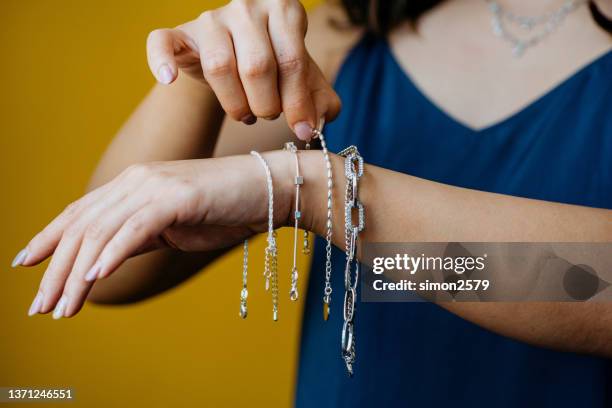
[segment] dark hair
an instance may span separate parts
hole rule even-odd
[[[444,0],[340,0],[348,14],[349,19],[353,24],[366,27],[370,31],[384,35],[400,23],[407,20],[414,21],[422,14]],[[596,23],[608,32],[612,32],[612,21],[601,12],[592,0],[589,3],[591,12]]]

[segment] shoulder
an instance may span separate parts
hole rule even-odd
[[[328,0],[308,11],[308,29],[305,41],[308,51],[322,71],[327,79],[331,82],[335,79],[337,73],[342,63],[349,52],[363,34],[363,29],[351,26],[343,7],[335,1]]]

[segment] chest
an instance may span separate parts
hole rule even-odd
[[[357,144],[367,162],[390,169],[430,180],[467,188],[552,201],[599,207],[612,208],[612,174],[609,170],[612,160],[612,117],[609,112],[612,101],[612,90],[600,68],[609,66],[610,53],[600,62],[595,62],[598,68],[579,73],[520,110],[482,129],[473,129],[448,114],[414,84],[391,53],[389,46],[384,41],[368,40],[359,45],[347,59],[335,84],[344,105],[340,117],[326,128],[330,150],[337,151],[350,144]]]
[[[420,92],[442,111],[458,122],[473,130],[484,129],[504,120],[520,111],[563,84],[573,76],[610,51],[612,42],[608,34],[595,27],[590,16],[583,13],[571,16],[558,31],[519,58],[514,57],[508,46],[491,32],[488,16],[484,8],[476,8],[472,14],[462,17],[459,4],[454,6],[457,10],[447,11],[443,8],[423,18],[416,30],[410,26],[401,27],[392,33],[389,40],[389,47],[399,67]],[[454,13],[454,17],[445,15]]]

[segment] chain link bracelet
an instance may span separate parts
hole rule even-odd
[[[363,176],[364,166],[363,159],[355,146],[349,146],[338,154],[345,158],[345,176],[346,180],[345,201],[345,246],[346,250],[345,279],[345,291],[343,311],[344,322],[342,330],[341,343],[342,355],[349,375],[353,376],[353,366],[356,357],[355,346],[354,324],[356,300],[356,291],[359,279],[359,263],[356,259],[356,252],[358,235],[365,227],[365,213],[363,205],[359,200],[358,193],[358,181]],[[356,210],[357,224],[353,224],[353,214]]]

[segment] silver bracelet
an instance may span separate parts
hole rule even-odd
[[[356,250],[359,233],[365,228],[365,213],[363,205],[359,200],[358,191],[358,181],[363,176],[364,164],[363,159],[355,146],[351,146],[338,153],[345,158],[345,175],[346,179],[345,202],[345,237],[346,255],[345,274],[344,319],[341,344],[342,354],[349,375],[353,376],[353,366],[356,357],[355,348],[354,324],[356,300],[356,291],[359,279],[359,263],[356,259]],[[353,211],[357,211],[357,224],[353,223]]]
[[[277,252],[276,233],[274,230],[274,225],[273,208],[274,204],[273,197],[273,185],[271,172],[269,166],[263,157],[257,151],[251,151],[250,154],[258,158],[265,170],[268,193],[268,228],[267,245],[265,249],[265,262],[264,269],[265,287],[267,291],[271,287],[273,314],[273,320],[278,321],[278,278],[277,263],[278,265]]]
[[[326,230],[326,245],[325,249],[326,253],[325,270],[325,282],[323,300],[323,318],[326,322],[329,317],[331,309],[330,309],[332,289],[331,284],[331,275],[332,267],[331,263],[332,247],[332,215],[333,205],[332,201],[333,181],[333,175],[331,163],[324,135],[319,129],[313,129],[313,137],[320,139],[324,159],[326,167],[327,185],[327,207]]]
[[[295,159],[295,168],[296,174],[294,179],[295,191],[295,201],[294,224],[293,260],[293,264],[290,275],[291,279],[290,300],[297,301],[298,297],[298,281],[297,258],[297,246],[299,222],[301,218],[301,212],[299,207],[300,201],[300,188],[304,181],[300,173],[300,169],[298,155],[298,150],[296,146],[293,142],[286,142],[283,149],[293,154]]]

